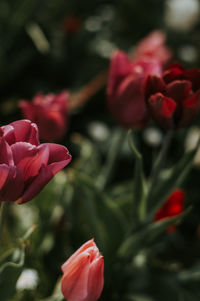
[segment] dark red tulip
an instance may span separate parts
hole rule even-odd
[[[68,116],[68,93],[65,91],[59,94],[55,95],[53,94],[49,94],[45,95],[41,94],[36,95],[31,102],[23,100],[24,101],[20,101],[19,105],[25,118],[26,118],[37,124],[40,134],[40,138],[44,141],[56,141],[62,138],[67,130]]]
[[[163,205],[157,212],[154,219],[155,221],[159,221],[163,219],[175,216],[181,213],[183,213],[182,212],[184,208],[185,195],[184,191],[180,189],[177,189],[173,191],[173,192],[165,202]],[[170,226],[168,229],[168,231],[173,231],[175,228],[175,226]]]
[[[134,60],[149,59],[153,59],[157,60],[163,65],[165,65],[170,59],[172,55],[172,53],[170,49],[165,45],[166,39],[164,32],[157,30],[156,30],[152,32],[138,43],[134,49],[133,58]]]
[[[127,128],[140,128],[145,126],[148,120],[148,115],[144,97],[144,83],[148,75],[153,74],[158,76],[161,75],[161,65],[158,61],[152,60],[143,60],[135,62],[131,62],[128,57],[125,53],[121,51],[116,51],[111,60],[111,62],[109,75],[107,92],[108,98],[108,106],[111,113],[116,120],[123,126]]]
[[[196,116],[199,110],[200,106],[200,69],[193,69],[185,70],[180,64],[174,63],[160,76],[150,75],[147,80],[146,85],[146,97],[150,113],[153,119],[162,127],[166,129],[174,129],[184,127],[186,127],[192,123]]]
[[[68,151],[64,146],[51,143],[39,144],[37,125],[28,120],[19,120],[0,128],[0,201],[11,202],[24,203],[29,201],[39,193],[43,188],[52,178],[55,174],[67,165],[68,165],[71,160],[71,156]]]

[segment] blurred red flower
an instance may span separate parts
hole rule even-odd
[[[146,96],[149,109],[151,115],[155,122],[159,124],[163,128],[168,129],[172,129],[177,128],[186,127],[192,123],[198,112],[200,107],[200,69],[193,69],[185,70],[179,63],[174,63],[160,76],[154,75],[150,75],[147,80],[146,85]]]
[[[185,195],[184,191],[180,189],[177,189],[173,191],[173,192],[165,202],[161,208],[156,212],[154,219],[155,221],[159,221],[163,219],[175,216],[179,214],[183,211],[184,207]],[[174,231],[175,227],[175,226],[171,225],[173,226],[168,227],[168,231]]]
[[[67,33],[72,35],[78,33],[76,32],[80,31],[82,25],[82,21],[81,18],[75,15],[70,15],[68,16],[64,19],[62,23],[62,27],[63,31]]]
[[[66,148],[60,145],[49,143],[39,144],[37,125],[28,120],[19,120],[5,126],[0,127],[0,201],[11,202],[24,203],[29,201],[39,193],[47,183],[51,180],[54,175],[68,164],[71,160],[71,156]]]
[[[49,94],[45,95],[41,94],[36,95],[31,102],[24,100],[20,101],[19,105],[25,118],[26,118],[37,124],[40,134],[40,138],[44,141],[56,141],[62,138],[67,130],[68,116],[68,105],[69,97],[67,92],[64,91],[56,95],[54,94]]]
[[[145,126],[148,120],[148,115],[144,95],[144,83],[148,75],[152,74],[153,75],[160,76],[162,72],[160,62],[156,60],[146,60],[146,59],[134,62],[130,61],[128,57],[124,52],[120,51],[116,51],[111,59],[110,69],[109,74],[107,91],[108,105],[109,110],[114,118],[123,126],[127,128],[141,128]]]
[[[96,301],[100,296],[103,288],[104,282],[104,261],[93,239],[91,239],[80,247],[62,266],[63,276],[62,275],[61,286],[62,292],[65,298],[69,301]]]

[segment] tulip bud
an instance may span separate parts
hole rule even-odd
[[[64,296],[68,301],[96,301],[100,297],[103,287],[104,283],[104,279],[103,275],[104,271],[104,261],[93,239],[91,239],[80,247],[61,267],[63,274],[61,282],[61,289]]]
[[[65,91],[57,95],[51,94],[44,95],[40,94],[36,95],[31,102],[24,100],[20,101],[19,105],[25,118],[26,118],[37,124],[40,134],[40,138],[44,141],[56,141],[62,138],[66,132],[68,119],[68,93]]]
[[[157,221],[167,218],[175,216],[179,214],[183,211],[184,202],[185,198],[185,194],[183,190],[179,189],[177,189],[173,191],[173,192],[165,202],[161,208],[159,208],[155,215],[154,220]],[[171,225],[173,226],[168,227],[168,232],[171,232],[175,230],[175,226]]]

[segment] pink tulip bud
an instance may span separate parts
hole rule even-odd
[[[40,138],[45,141],[56,141],[62,138],[67,130],[68,114],[68,93],[65,91],[56,95],[52,94],[43,95],[41,94],[36,95],[31,102],[24,100],[20,101],[19,105],[25,118],[26,118],[37,124],[40,134]]]
[[[65,146],[49,143],[39,144],[37,125],[28,120],[19,120],[5,126],[0,127],[0,201],[11,202],[24,203],[29,201],[39,193],[48,182],[52,179],[55,174],[67,165],[68,165],[71,160],[71,156]]]
[[[93,239],[91,239],[80,247],[61,267],[63,274],[61,282],[61,289],[64,296],[68,301],[96,301],[100,296],[103,288],[104,282],[104,275],[103,277],[104,269],[104,261]]]

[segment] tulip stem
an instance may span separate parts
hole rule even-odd
[[[153,166],[149,179],[148,191],[147,200],[147,204],[151,205],[149,201],[152,195],[153,188],[154,189],[157,185],[157,184],[161,170],[162,170],[165,160],[170,144],[172,138],[173,132],[171,129],[170,131],[168,131],[163,142],[161,150]]]
[[[102,171],[99,176],[97,180],[97,186],[101,192],[102,191],[103,191],[107,185],[114,171],[115,165],[118,157],[121,151],[127,132],[123,129],[118,127],[113,136],[106,160],[105,166],[103,167]]]
[[[1,202],[0,207],[0,243],[1,241],[3,231],[4,219],[5,213],[5,209],[6,203],[5,202]]]

